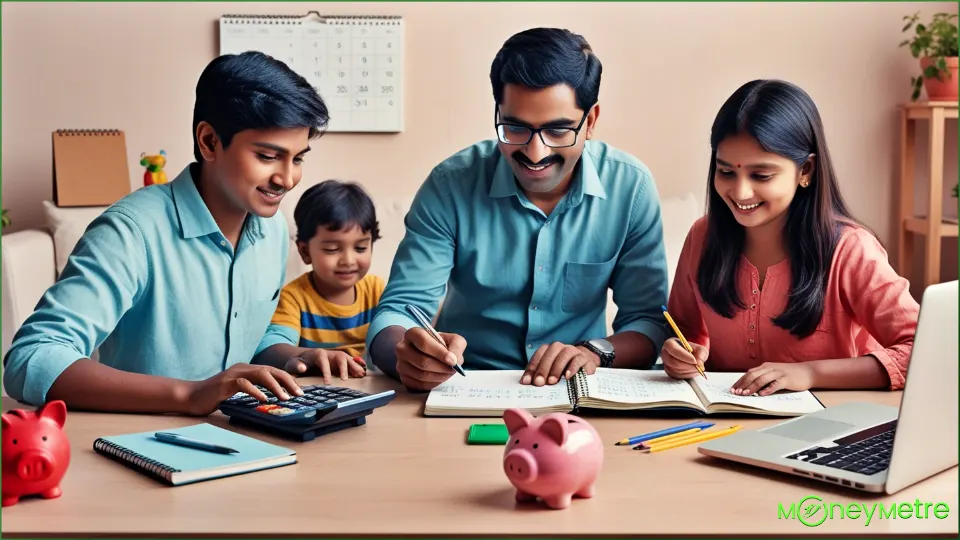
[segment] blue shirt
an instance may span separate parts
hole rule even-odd
[[[199,194],[188,166],[172,183],[141,188],[112,205],[93,221],[75,248],[57,282],[42,297],[36,309],[18,331],[4,361],[3,384],[13,398],[37,405],[45,402],[47,392],[59,375],[76,360],[89,357],[99,348],[99,362],[124,371],[190,380],[206,379],[239,362],[249,362],[261,348],[261,340],[275,310],[285,274],[289,243],[287,223],[280,214],[268,219],[249,215],[235,251],[222,233]]]
[[[661,307],[667,300],[667,271],[658,193],[649,169],[637,159],[602,142],[587,141],[569,190],[549,217],[530,202],[518,186],[507,161],[501,156],[495,141],[485,141],[460,151],[436,167],[421,186],[405,219],[406,233],[398,248],[387,286],[367,334],[367,348],[383,328],[395,325],[408,329],[416,325],[404,307],[412,303],[433,317],[442,298],[443,306],[435,327],[440,331],[461,334],[467,342],[463,366],[476,369],[523,369],[539,346],[557,341],[568,344],[607,336],[605,316],[609,286],[618,309],[613,325],[615,333],[635,331],[648,336],[659,351],[666,336]]]

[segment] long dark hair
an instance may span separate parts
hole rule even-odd
[[[712,127],[708,183],[707,235],[697,274],[697,282],[702,298],[713,310],[730,319],[736,308],[743,309],[745,305],[738,294],[736,278],[745,242],[745,231],[714,186],[718,145],[727,137],[742,134],[752,136],[764,150],[791,160],[799,169],[813,154],[814,166],[808,187],[798,189],[787,211],[786,224],[782,233],[790,263],[792,282],[785,310],[772,321],[801,339],[812,334],[823,316],[825,291],[834,252],[844,226],[855,223],[841,195],[826,142],[822,122],[815,104],[807,93],[795,85],[780,80],[754,80],[740,87],[722,106]]]

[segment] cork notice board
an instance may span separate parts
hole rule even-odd
[[[119,130],[99,130],[58,130],[52,133],[53,159],[53,198],[56,205],[62,207],[109,206],[131,192],[131,185],[124,133]]]

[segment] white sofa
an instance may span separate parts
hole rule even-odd
[[[58,208],[48,201],[44,201],[45,227],[41,230],[27,230],[2,236],[2,354],[6,354],[15,333],[35,307],[39,299],[63,269],[72,250],[90,222],[102,212],[104,208]],[[404,233],[404,218],[412,201],[412,197],[376,200],[378,218],[383,239],[375,245],[371,272],[388,279],[393,257]],[[702,203],[692,193],[682,197],[664,198],[662,208],[667,259],[671,285],[678,257],[686,234],[693,223],[702,213]],[[302,186],[285,198],[281,208],[290,225],[291,247],[287,273],[288,280],[295,278],[308,269],[300,259],[293,242],[296,229],[293,220],[293,210],[300,194],[306,188]],[[610,300],[607,319],[609,328],[617,309]]]

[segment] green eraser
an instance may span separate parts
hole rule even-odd
[[[472,424],[468,430],[467,444],[478,445],[504,445],[509,439],[509,434],[505,424]]]

